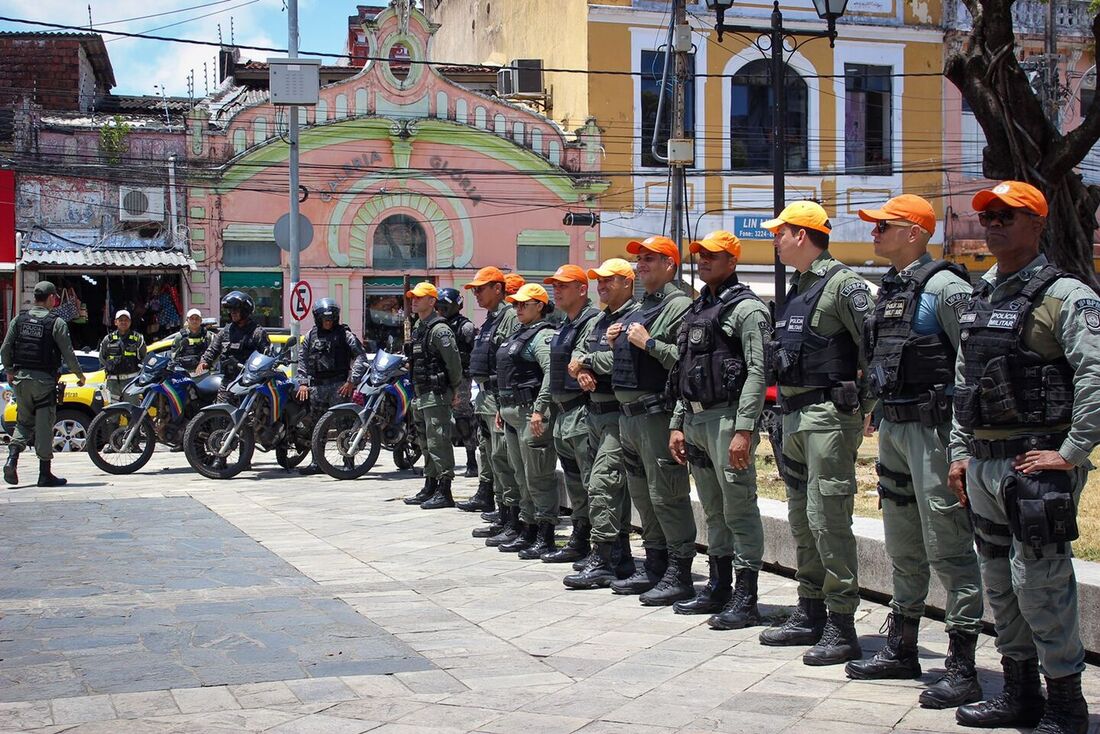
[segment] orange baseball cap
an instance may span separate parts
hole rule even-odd
[[[406,292],[406,297],[410,298],[417,297],[422,297],[429,296],[434,298],[438,298],[438,292],[435,285],[426,281],[417,283],[411,290]]]
[[[632,241],[627,244],[627,253],[637,255],[644,249],[665,256],[672,258],[678,266],[680,262],[680,254],[679,247],[668,237],[657,235],[648,238],[642,241]]]
[[[479,270],[472,281],[468,283],[463,288],[470,289],[486,284],[495,282],[504,283],[506,278],[503,273],[499,268],[492,266],[487,266]]]
[[[725,252],[731,255],[735,259],[739,259],[741,252],[741,242],[735,235],[728,231],[718,230],[709,233],[701,240],[691,242],[689,249],[693,255],[704,249],[711,252]]]
[[[901,220],[918,225],[927,232],[934,233],[936,225],[936,216],[931,204],[924,198],[910,194],[903,194],[890,199],[879,209],[858,209],[858,214],[861,219],[868,222],[891,221]]]
[[[635,280],[635,271],[629,262],[621,258],[610,258],[598,267],[587,271],[588,278],[592,280],[620,275],[625,277],[631,280]]]
[[[589,279],[584,269],[572,264],[567,264],[559,267],[553,275],[544,279],[544,284],[559,284],[573,282],[587,283]]]
[[[1041,191],[1028,183],[1009,180],[1002,182],[993,188],[977,192],[972,199],[972,207],[977,212],[984,211],[991,202],[998,200],[1013,208],[1024,208],[1039,216],[1047,216],[1049,211],[1047,200]]]
[[[549,303],[549,296],[545,288],[541,285],[534,283],[526,283],[520,287],[514,295],[510,295],[505,298],[508,303],[527,302],[533,300],[538,301],[545,304]]]
[[[805,200],[791,203],[784,208],[777,218],[765,221],[760,225],[775,234],[784,223],[802,228],[816,230],[827,234],[831,233],[831,224],[825,209],[814,201]]]
[[[506,294],[514,294],[527,282],[521,274],[511,273],[505,276],[505,290]]]

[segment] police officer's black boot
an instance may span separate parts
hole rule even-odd
[[[818,643],[805,653],[802,658],[805,665],[816,666],[834,665],[861,658],[862,652],[854,625],[854,614],[847,614],[828,612],[827,622]]]
[[[525,560],[532,560],[540,558],[545,554],[556,552],[555,523],[547,521],[540,521],[537,525],[537,531],[536,540],[534,544],[519,551],[519,558]]]
[[[632,553],[630,542],[629,532],[621,532],[618,539],[618,543],[614,565],[615,573],[618,579],[628,579],[636,573],[636,565]]]
[[[535,544],[537,540],[538,532],[538,525],[534,523],[528,523],[518,518],[518,512],[519,508],[517,507],[517,518],[516,522],[517,530],[517,536],[512,540],[497,547],[500,552],[511,553],[517,553]]]
[[[1037,657],[1024,661],[1017,661],[1002,656],[1001,661],[1004,674],[1003,690],[1000,694],[990,699],[956,708],[956,722],[963,726],[986,728],[1017,727],[1035,727],[1043,717],[1046,701],[1042,693]]]
[[[37,484],[38,487],[55,487],[67,485],[67,480],[53,475],[51,471],[51,461],[45,460],[39,460],[40,469]]]
[[[736,571],[736,581],[730,599],[721,612],[713,616],[708,620],[708,624],[712,629],[721,630],[736,630],[758,625],[762,619],[758,608],[758,586],[759,570],[743,568]]]
[[[673,606],[674,612],[678,614],[713,614],[720,611],[730,599],[732,595],[732,556],[717,557],[708,555],[709,576],[707,581],[693,598],[677,602]]]
[[[498,523],[503,521],[500,507],[489,512],[481,512],[480,517],[483,521],[491,523]]]
[[[669,606],[678,601],[694,598],[695,593],[692,581],[692,566],[693,556],[669,556],[667,568],[659,582],[650,590],[642,594],[639,599],[640,603],[645,606]]]
[[[476,456],[477,452],[475,449],[466,448],[467,458],[466,466],[464,476],[470,478],[478,476],[479,470]]]
[[[495,522],[485,526],[474,528],[471,532],[472,537],[477,538],[483,538],[488,539],[498,534],[504,529],[505,525],[502,523]]]
[[[593,552],[589,557],[585,566],[576,573],[564,577],[563,584],[568,588],[573,589],[584,590],[609,587],[616,579],[615,566],[619,550],[617,541],[615,542],[599,542],[594,545]]]
[[[1086,734],[1089,727],[1088,707],[1081,690],[1081,673],[1055,679],[1046,677],[1047,698],[1043,717],[1035,729],[1035,734]]]
[[[316,461],[312,461],[306,466],[298,469],[298,474],[301,476],[306,476],[315,475],[323,473],[321,468],[316,463]]]
[[[443,477],[437,481],[435,492],[429,499],[420,504],[420,509],[425,510],[429,510],[454,507],[455,505],[451,489],[452,481],[452,477]]]
[[[9,445],[9,453],[3,469],[3,474],[5,482],[10,485],[14,485],[18,483],[17,466],[19,455],[23,449],[14,445]]]
[[[975,649],[978,638],[976,634],[952,630],[948,632],[950,641],[945,674],[937,681],[920,694],[919,701],[922,707],[937,709],[954,708],[981,700],[983,696],[975,666]]]
[[[846,664],[845,673],[849,678],[859,680],[896,679],[919,678],[922,672],[918,656],[917,641],[920,620],[904,616],[898,613],[891,613],[885,622],[886,638],[886,645],[871,658],[866,660],[855,660]],[[922,704],[925,696],[927,690],[921,694]],[[934,708],[944,708],[942,705]]]
[[[468,500],[457,502],[455,506],[460,510],[466,512],[493,512],[495,505],[493,490],[493,486],[491,482],[481,481],[474,495]]]
[[[641,568],[636,570],[632,575],[627,578],[614,581],[611,585],[613,593],[624,595],[633,595],[642,594],[654,588],[663,577],[669,565],[668,550],[645,548],[646,558]]]
[[[495,535],[485,539],[485,545],[491,547],[498,547],[503,544],[511,542],[518,536],[520,521],[520,508],[517,506],[502,506],[501,511],[502,523],[501,530]]]
[[[406,505],[419,505],[431,498],[435,493],[438,480],[426,477],[424,487],[413,496],[404,498],[403,501]]]
[[[541,560],[546,563],[559,563],[574,562],[582,560],[590,554],[590,537],[591,525],[587,518],[578,518],[574,524],[571,536],[562,548],[546,552],[541,555]]]
[[[816,644],[821,637],[826,622],[827,614],[823,599],[810,599],[800,597],[797,608],[782,625],[764,630],[759,636],[760,644],[767,646],[807,646]]]
[[[584,569],[597,551],[594,543],[590,543],[590,552],[583,558],[573,562],[572,567],[574,571],[580,571]]]

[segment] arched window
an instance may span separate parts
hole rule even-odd
[[[400,214],[395,214],[386,218],[376,227],[373,239],[373,268],[381,270],[423,271],[427,266],[427,239],[425,231],[421,224],[411,216]]]
[[[773,98],[770,63],[764,59],[747,63],[731,80],[730,139],[730,170],[772,170],[772,150]],[[796,172],[808,170],[808,102],[807,85],[795,70],[787,65],[785,76],[786,109],[785,166],[787,171]]]

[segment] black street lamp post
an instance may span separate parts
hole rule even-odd
[[[785,43],[790,43],[792,53],[805,43],[818,38],[828,38],[832,48],[837,34],[835,21],[844,14],[848,0],[813,0],[818,15],[827,22],[827,30],[801,30],[789,32],[783,27],[783,19],[778,0],[774,1],[769,28],[724,23],[725,12],[731,8],[734,0],[706,0],[708,9],[716,12],[717,21],[714,27],[720,43],[724,33],[733,33],[743,37],[770,60],[773,104],[772,109],[772,137],[773,197],[774,216],[778,216],[785,205],[785,127],[787,112],[785,88],[786,72]],[[786,290],[785,268],[775,254],[775,304],[777,308],[782,305]]]

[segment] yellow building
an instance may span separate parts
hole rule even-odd
[[[852,265],[883,265],[873,257],[868,226],[857,218],[856,211],[902,192],[927,195],[941,215],[944,185],[942,83],[943,36],[939,0],[850,0],[834,49],[823,39],[811,40],[788,55],[791,74],[787,81],[787,199],[820,198],[833,216],[833,252]],[[446,0],[426,3],[428,16],[441,25],[433,45],[435,59],[508,65],[514,59],[541,59],[545,95],[518,95],[570,130],[592,115],[604,133],[604,171],[613,184],[601,197],[601,257],[620,255],[630,239],[667,231],[668,169],[649,154],[672,2],[649,0]],[[770,238],[757,225],[772,214],[770,71],[766,57],[744,37],[727,33],[720,43],[712,27],[715,19],[701,1],[687,6],[694,37],[694,77],[688,89],[689,129],[696,142],[694,167],[689,170],[686,201],[690,235],[721,228],[737,232],[745,242],[744,269],[766,288],[773,256]],[[767,28],[773,4],[765,0],[738,0],[725,22]],[[824,29],[809,0],[789,0],[781,6],[787,29]],[[942,227],[932,242],[942,243]],[[881,267],[866,270],[872,277]]]

